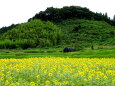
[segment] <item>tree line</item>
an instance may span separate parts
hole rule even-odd
[[[110,17],[108,17],[107,13],[103,14],[104,13],[96,13],[98,12],[95,13],[91,11],[87,8],[86,7],[74,6],[66,6],[62,8],[58,8],[50,7],[45,10],[46,11],[41,11],[38,13],[33,17],[28,20],[29,21],[35,19],[39,19],[47,21],[47,20],[55,22],[59,22],[66,19],[75,18],[84,19],[93,20],[104,21],[112,25],[115,25],[115,20],[114,22],[115,19],[111,20]]]

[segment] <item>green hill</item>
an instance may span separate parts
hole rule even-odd
[[[36,47],[53,46],[59,44],[61,39],[61,32],[59,28],[57,26],[50,22],[49,21],[45,22],[44,22],[40,20],[32,20],[32,21],[18,25],[18,26],[8,31],[2,35],[1,36],[0,44],[0,48],[16,48],[20,47],[23,48]]]
[[[45,11],[41,11],[34,16],[27,21],[29,21],[35,19],[40,19],[45,21],[49,20],[48,21],[58,22],[68,19],[74,19],[72,18],[82,19],[93,20],[100,21],[104,21],[110,24],[115,26],[115,22],[114,18],[112,21],[109,16],[108,18],[108,16],[107,13],[97,13],[93,12],[87,8],[86,7],[74,6],[65,6],[62,8],[58,8],[48,7]]]
[[[88,45],[94,44],[99,45],[115,45],[115,26],[113,26],[109,24],[104,21],[95,21],[91,20],[79,19],[67,19],[69,20],[65,20],[61,22],[55,24],[60,28],[61,28],[61,29],[63,33],[63,41],[64,45],[66,42],[66,44],[79,43],[87,46]]]
[[[80,45],[84,47],[88,46],[97,45],[115,45],[115,21],[111,20],[107,15],[107,13],[104,14],[100,13],[95,13],[91,11],[87,8],[85,8],[78,6],[69,6],[71,7],[66,6],[62,8],[54,8],[52,7],[48,8],[44,11],[42,11],[38,13],[34,16],[28,20],[28,22],[20,24],[12,25],[8,27],[4,27],[0,29],[0,48],[22,48],[24,49],[32,47],[50,47],[59,45],[63,46],[68,45],[72,45],[76,46]]]

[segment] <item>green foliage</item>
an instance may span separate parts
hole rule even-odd
[[[86,47],[94,45],[115,45],[115,27],[111,25],[115,25],[115,19],[111,20],[110,19],[107,14],[106,12],[105,14],[99,13],[95,13],[91,11],[87,8],[85,8],[78,6],[66,6],[62,8],[55,8],[51,7],[47,8],[45,11],[42,11],[34,16],[34,17],[29,19],[27,23],[18,24],[16,25],[12,25],[8,27],[4,27],[0,29],[0,48],[10,48],[8,49],[15,48],[19,48],[26,49],[32,47],[38,47],[40,48],[45,47],[56,46],[60,44],[61,45],[59,46],[70,45],[71,47],[72,43],[79,43],[75,46],[77,50],[79,50],[83,48],[81,47]],[[53,21],[55,24],[55,25],[51,22],[49,21]],[[42,20],[46,20],[44,21],[40,21]],[[40,19],[42,19],[41,20],[37,20]],[[61,31],[62,29],[62,33]]]
[[[74,6],[65,6],[62,8],[56,8],[50,7],[48,8],[44,11],[42,11],[38,13],[32,18],[31,17],[28,21],[35,19],[39,19],[47,21],[47,20],[55,22],[59,22],[64,20],[73,18],[84,19],[93,20],[104,21],[112,25],[114,25],[114,23],[107,15],[107,13],[104,14],[100,13],[95,13],[91,11],[87,8],[86,7]]]
[[[115,16],[114,14],[113,20],[115,23]]]
[[[2,34],[8,31],[9,30],[13,29],[14,28],[20,24],[13,24],[7,27],[4,27],[0,28],[0,34]]]
[[[112,21],[112,22],[115,27],[115,14]]]
[[[11,30],[10,30],[2,35],[1,38],[1,40],[7,39],[8,40],[12,43],[12,42],[17,45],[18,44],[18,46],[24,49],[31,47],[41,47],[54,46],[60,43],[61,41],[61,31],[57,26],[52,23],[48,21],[46,22],[44,22],[40,20],[35,20],[25,23],[19,25]],[[19,44],[17,43],[18,40]]]
[[[16,46],[12,41],[8,40],[3,40],[5,41],[0,41],[0,49],[4,49],[2,48],[6,49],[8,48],[11,49],[16,48]]]
[[[10,58],[14,58],[18,59],[21,58],[19,59],[24,58],[39,57],[63,57],[67,58],[65,57],[76,58],[115,58],[115,46],[94,46],[97,48],[94,50],[92,50],[89,48],[83,50],[72,52],[65,53],[61,52],[63,51],[63,48],[50,47],[48,48],[31,48],[23,50],[21,49],[9,49],[11,50],[5,49],[0,49],[0,59]]]
[[[31,40],[23,39],[25,40],[18,40],[14,41],[10,40],[1,40],[0,43],[0,49],[12,49],[19,48],[26,49],[30,47],[35,47],[35,42]]]
[[[73,47],[76,51],[83,50],[83,48],[82,44],[78,43],[73,43]]]
[[[64,44],[79,43],[83,45],[81,46],[91,46],[92,44],[95,45],[115,45],[115,27],[110,25],[107,23],[103,21],[98,21],[79,19],[69,19],[64,21],[63,21],[59,23],[55,23],[62,29],[63,34],[64,32],[63,36],[64,38],[63,37],[63,42]]]

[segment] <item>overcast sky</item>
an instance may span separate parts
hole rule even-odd
[[[113,16],[115,13],[115,0],[0,0],[0,27],[12,25],[10,24],[13,24],[21,23],[25,22],[30,18],[34,16],[34,15],[40,11],[44,11],[47,7],[57,7],[59,8],[65,6],[69,6],[73,5],[77,6],[86,7],[90,9],[91,11],[96,12],[100,12],[104,13],[107,12],[109,17],[113,18]]]

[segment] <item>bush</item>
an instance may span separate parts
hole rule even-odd
[[[73,48],[77,51],[84,49],[83,48],[82,44],[78,43],[74,43],[73,46]]]
[[[35,44],[33,40],[29,40],[25,39],[23,40],[18,40],[14,41],[8,40],[4,40],[0,41],[0,49],[12,49],[19,48],[26,49],[30,47],[33,48],[31,47],[35,47]]]
[[[8,40],[1,41],[0,39],[0,49],[5,49],[3,48],[8,49],[12,49],[16,48],[16,44],[12,41]]]

